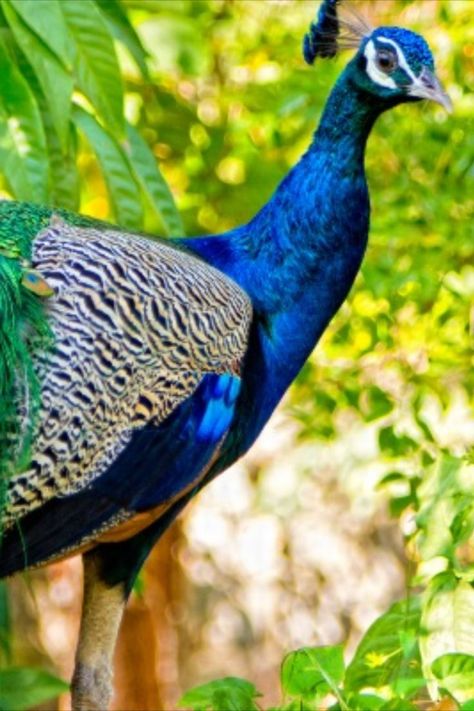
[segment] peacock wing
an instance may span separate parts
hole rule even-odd
[[[37,352],[33,363],[41,383],[41,410],[33,446],[31,466],[11,479],[3,525],[7,528],[38,510],[55,509],[47,504],[76,497],[83,492],[102,493],[115,507],[107,505],[107,516],[101,516],[102,527],[120,511],[127,519],[127,500],[138,502],[137,492],[152,491],[150,503],[142,497],[142,509],[169,498],[171,466],[170,452],[177,461],[176,435],[170,448],[170,420],[179,420],[181,431],[192,425],[194,456],[202,470],[231,421],[231,407],[238,393],[240,365],[246,351],[252,311],[248,296],[228,277],[186,252],[164,242],[111,229],[77,227],[55,217],[33,242],[33,266],[54,290],[46,311],[56,339],[53,352]],[[147,489],[142,485],[153,460],[159,481]],[[196,477],[196,471],[189,471],[190,482],[182,481],[170,489],[180,491]]]

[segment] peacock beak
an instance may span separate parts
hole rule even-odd
[[[446,109],[448,113],[452,113],[453,107],[452,102],[449,96],[444,89],[441,83],[434,73],[429,70],[428,68],[424,67],[419,75],[410,86],[408,90],[409,95],[417,98],[428,99],[440,104]]]

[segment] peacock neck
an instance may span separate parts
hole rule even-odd
[[[238,282],[250,296],[257,310],[269,316],[292,309],[310,289],[317,295],[321,283],[316,278],[323,263],[327,274],[331,263],[345,259],[348,265],[359,264],[367,239],[369,216],[369,201],[364,168],[364,154],[368,135],[380,110],[368,96],[359,92],[353,80],[353,68],[351,62],[337,82],[328,100],[321,120],[308,151],[282,181],[271,198],[248,224],[222,235],[185,240],[185,244]],[[341,298],[340,289],[334,284],[334,304],[339,305]]]
[[[372,126],[379,112],[376,106],[356,90],[349,65],[337,83],[328,101],[320,124],[308,151],[284,179],[272,197],[249,223],[223,235],[185,240],[188,247],[235,280],[249,295],[253,303],[255,314],[244,377],[245,387],[240,401],[246,433],[238,440],[244,448],[252,442],[315,346],[326,326],[347,295],[358,271],[366,246],[369,223],[369,200],[364,168],[365,145]],[[252,409],[254,417],[247,417]]]
[[[339,78],[328,99],[319,125],[315,133],[313,142],[310,149],[329,155],[337,153],[339,166],[345,171],[358,168],[363,165],[366,142],[375,121],[383,109],[383,106],[376,97],[360,90],[354,80],[355,58],[347,67]]]

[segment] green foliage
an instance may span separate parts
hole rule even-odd
[[[420,670],[420,660],[416,636],[420,621],[420,602],[413,598],[396,604],[369,629],[359,645],[349,666],[345,668],[342,645],[301,649],[287,655],[283,661],[281,671],[282,705],[270,711],[316,711],[327,706],[331,698],[337,702],[331,706],[331,711],[361,711],[417,708],[411,704],[410,699],[425,683]],[[181,700],[180,705],[200,711],[219,711],[224,707],[216,705],[216,700],[209,695],[205,699],[207,706],[197,706],[200,696],[204,689],[212,688],[214,682],[189,692]],[[234,680],[226,679],[226,693],[230,694],[233,690]],[[248,708],[243,704],[231,707],[243,711]],[[240,686],[243,680],[237,680]]]
[[[344,676],[344,663],[342,646],[328,647],[306,648],[290,653],[283,661],[281,673],[281,683],[284,694],[295,698],[303,702],[308,699],[317,701],[325,697],[331,691],[338,695],[338,687]]]
[[[435,660],[432,665],[432,672],[439,681],[440,685],[446,689],[453,696],[460,694],[464,695],[467,694],[469,699],[474,700],[474,655],[460,654],[453,653],[443,655]]]
[[[0,711],[26,711],[32,707],[55,698],[69,689],[69,685],[60,679],[53,675],[41,670],[19,667],[11,667],[7,669],[0,669]]]
[[[417,640],[420,626],[420,602],[418,598],[411,597],[394,605],[372,624],[361,641],[346,673],[346,683],[356,692],[368,687],[377,688],[389,686],[402,698],[406,692],[415,690],[424,684],[421,669],[421,663]]]
[[[3,78],[0,96],[0,169],[9,192],[15,198],[72,209],[79,207],[80,187],[76,165],[81,144],[77,134],[86,138],[97,158],[105,178],[113,217],[125,227],[142,229],[145,221],[144,200],[153,217],[151,224],[163,233],[182,233],[182,225],[171,194],[164,181],[150,147],[126,121],[124,110],[124,84],[115,45],[115,39],[130,53],[144,81],[148,82],[147,54],[120,0],[60,0],[41,0],[1,0],[0,70]]]
[[[179,701],[179,706],[192,709],[195,711],[209,711],[213,709],[219,709],[219,711],[238,711],[242,709],[246,711],[258,711],[258,707],[254,700],[259,694],[256,690],[253,684],[245,680],[233,677],[223,678],[200,686],[186,693]]]

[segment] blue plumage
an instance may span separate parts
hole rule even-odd
[[[303,45],[303,56],[308,64],[312,65],[317,57],[326,58],[335,56],[337,52],[337,38],[339,34],[339,22],[337,14],[337,6],[342,0],[324,0],[319,9],[316,22],[311,24],[308,33],[304,36]]]
[[[143,375],[145,384],[133,404],[133,425],[126,431],[119,430],[109,449],[114,452],[106,467],[90,468],[90,478],[77,474],[74,489],[56,492],[54,474],[32,494],[27,481],[18,481],[19,526],[10,526],[3,539],[0,574],[8,574],[28,564],[36,564],[77,549],[91,549],[94,579],[128,593],[136,574],[152,545],[191,497],[250,448],[350,290],[364,255],[369,230],[370,204],[364,168],[365,144],[378,115],[400,103],[429,98],[449,108],[449,101],[433,72],[434,60],[424,39],[401,28],[383,27],[358,36],[358,50],[334,86],[309,149],[276,189],[275,193],[249,223],[221,235],[172,240],[158,247],[137,238],[133,249],[130,237],[108,235],[110,253],[102,270],[96,268],[108,240],[80,223],[85,235],[55,221],[51,238],[71,240],[66,243],[80,254],[70,267],[87,285],[85,298],[79,288],[72,314],[80,320],[84,313],[98,324],[97,336],[84,339],[84,349],[99,348],[94,362],[105,380],[93,381],[87,392],[71,385],[70,373],[59,370],[56,379],[65,391],[72,390],[79,408],[93,402],[98,390],[113,380],[112,394]],[[338,0],[324,0],[316,23],[312,25],[304,46],[305,59],[311,63],[318,56],[333,56],[339,47]],[[53,462],[72,442],[67,431],[63,440],[45,448],[43,459]],[[49,281],[59,277],[53,268],[47,273],[52,248],[46,239],[44,268]],[[113,351],[117,358],[128,348],[134,357],[114,370]],[[116,425],[104,396],[97,409]],[[84,242],[100,257],[80,257]],[[112,273],[118,286],[114,298],[108,286]],[[49,411],[52,431],[61,415]],[[74,456],[87,462],[86,446]],[[81,323],[71,324],[71,335],[81,332]],[[109,323],[112,335],[109,342],[102,336]],[[67,356],[69,337],[67,333],[62,345]],[[115,332],[118,311],[121,325]]]

